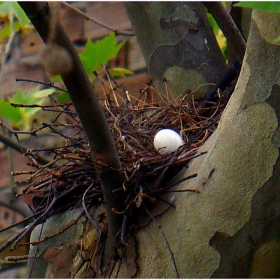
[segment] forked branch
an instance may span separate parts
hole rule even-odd
[[[72,43],[59,22],[54,25],[52,21],[51,11],[47,2],[18,2],[29,18],[44,42],[47,44],[51,33],[51,42],[67,51],[71,58],[73,68],[69,73],[60,74],[68,91],[85,131],[90,145],[92,158],[99,175],[107,211],[108,225],[108,230],[109,234],[105,248],[104,263],[108,262],[110,258],[110,253],[116,246],[115,239],[121,227],[123,217],[111,211],[112,208],[122,210],[124,200],[122,196],[123,192],[114,192],[114,190],[122,188],[123,174],[118,154],[107,121],[91,84],[85,72],[79,57]]]

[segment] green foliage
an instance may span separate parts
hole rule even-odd
[[[222,52],[225,59],[226,61],[228,57],[227,52],[227,41],[221,30],[219,26],[213,17],[209,12],[208,15],[207,13],[208,19],[210,24],[213,29],[215,35],[219,46]]]
[[[117,44],[115,34],[113,31],[111,34],[95,43],[93,43],[91,39],[88,39],[83,52],[79,54],[81,60],[87,74],[92,76],[92,71],[97,70],[103,65],[101,64],[106,64],[112,59],[116,57],[119,52],[121,48],[125,43],[125,41],[121,42],[122,43]],[[122,77],[134,73],[126,69],[125,69],[118,68],[121,70],[112,70],[113,74],[112,77]],[[61,81],[61,77],[58,75],[52,77],[52,81],[55,82]]]
[[[3,100],[0,100],[0,115],[5,118],[10,120],[13,123],[18,123],[21,119],[22,115],[21,117],[20,109],[19,108],[15,108],[9,104],[11,103]]]
[[[251,8],[263,11],[269,12],[273,12],[280,13],[280,7],[279,2],[268,2],[270,1],[264,2],[258,2],[242,1],[233,5],[236,7],[249,8]]]
[[[59,103],[64,103],[70,101],[71,101],[71,99],[68,93],[63,91],[61,91],[56,97],[56,101]]]
[[[18,20],[21,24],[25,25],[29,24],[30,20],[29,19],[18,3],[19,2],[9,1],[5,1],[0,4],[0,14],[8,14],[12,13],[16,16]]]
[[[15,16],[16,20],[13,24],[13,30],[17,32],[20,30],[23,31],[29,30],[29,23],[30,21],[18,3],[19,2],[1,2],[0,5],[0,15],[6,15],[4,14]],[[2,41],[10,36],[12,31],[10,22],[6,22],[5,26],[3,28],[0,32],[0,42],[3,42]]]
[[[0,42],[3,42],[6,38],[10,37],[11,33],[12,32],[10,23],[7,23],[3,29],[1,30],[0,35]],[[20,30],[21,26],[21,25],[19,22],[15,22],[13,25],[13,30],[17,32]]]
[[[25,94],[20,90],[15,93],[12,97],[8,98],[8,101],[0,100],[0,116],[4,117],[11,121],[14,126],[20,129],[29,130],[31,123],[31,119],[35,113],[42,109],[38,108],[28,108],[14,107],[9,103],[22,104],[24,105],[29,104],[37,104],[42,105],[46,99],[46,97],[53,93],[54,93],[55,89],[47,89],[39,90],[38,87],[33,90]]]
[[[116,67],[117,68],[112,68],[108,70],[109,73],[111,77],[116,78],[122,78],[128,75],[131,75],[135,73],[127,69]]]
[[[89,39],[88,39],[84,50],[80,55],[81,60],[83,64],[87,74],[92,74],[92,70],[97,70],[102,66],[100,65],[105,64],[110,60],[116,56],[123,45],[124,45],[125,41],[118,44],[117,45],[115,34],[113,31],[111,34],[103,39],[98,41],[94,43]]]

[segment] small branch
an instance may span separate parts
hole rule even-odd
[[[87,189],[84,193],[82,199],[82,205],[86,215],[90,221],[97,231],[99,236],[99,242],[101,239],[102,233],[102,229],[98,226],[98,222],[96,222],[90,214],[88,210],[86,205],[85,200],[87,193],[93,185],[93,182]]]
[[[29,150],[24,146],[23,146],[6,136],[1,133],[0,134],[0,141],[6,145],[19,152],[22,154],[24,154]],[[35,157],[37,162],[44,165],[48,163],[50,161],[45,158],[36,153],[35,152]]]
[[[238,28],[230,15],[224,7],[222,2],[204,2],[204,5],[213,16],[227,39],[233,46],[236,51],[238,57],[236,58],[240,61],[242,61],[245,53],[246,47],[246,42]]]
[[[19,256],[7,256],[5,259],[9,262],[26,262],[28,260],[29,256],[27,255],[23,255]]]
[[[26,82],[39,84],[49,87],[68,93],[67,90],[64,89],[54,85],[53,83],[47,83],[39,81],[32,80],[28,79],[20,78],[16,78],[16,82]]]
[[[25,218],[32,214],[31,210],[28,207],[20,198],[16,197],[12,197],[8,195],[1,192],[0,199],[0,206],[3,207],[7,208],[13,211],[18,213],[24,217]]]
[[[65,3],[64,1],[60,3],[66,6],[74,11],[85,18],[86,19],[91,21],[109,30],[114,32],[117,35],[134,36],[136,35],[133,32],[129,31],[120,31],[98,20],[92,17],[66,2]]]

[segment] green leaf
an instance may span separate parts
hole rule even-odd
[[[63,80],[62,79],[60,75],[54,75],[56,76],[52,76],[51,79],[53,83],[55,82],[59,82]]]
[[[115,78],[120,77],[125,77],[125,76],[134,74],[135,73],[127,69],[116,67],[117,68],[112,68],[108,70],[109,73],[111,77]]]
[[[251,8],[261,10],[261,11],[272,12],[280,13],[280,7],[279,2],[252,2],[242,1],[233,5],[236,7]]]
[[[4,101],[5,100],[0,100],[0,116],[4,117],[8,119],[14,123],[16,123],[20,121],[22,117],[20,110],[20,108],[16,108],[10,105],[10,102]]]
[[[123,45],[124,45],[125,41],[118,44],[117,45],[115,34],[113,31],[111,34],[103,39],[98,41],[94,44],[89,38],[88,40],[85,47],[84,51],[80,54],[80,57],[85,69],[88,74],[91,74],[93,70],[96,70],[100,68],[102,64],[106,64],[108,61],[116,56]]]
[[[31,117],[37,112],[41,110],[41,108],[37,107],[36,108],[20,107],[15,108],[10,105],[10,103],[21,104],[27,105],[28,104],[38,104],[40,105],[44,103],[46,99],[50,94],[54,93],[55,89],[46,89],[40,90],[37,86],[35,89],[25,94],[21,90],[17,91],[14,95],[8,98],[8,102],[7,102],[13,109],[17,109],[17,111],[20,117],[18,119],[18,115],[15,114],[15,118],[12,118],[10,114],[7,113],[3,116],[9,119],[15,124],[19,127],[24,129],[27,130],[30,128],[31,121]]]
[[[51,88],[47,89],[42,89],[38,90],[38,88],[37,88],[32,91],[28,92],[25,96],[26,100],[29,104],[34,102],[38,104],[43,104],[46,98],[47,97],[55,92],[55,89]]]
[[[44,100],[51,94],[54,93],[55,89],[47,89],[39,90],[39,88],[37,86],[35,89],[25,94],[24,94],[22,90],[17,91],[13,96],[9,97],[9,102],[13,103],[22,104],[43,104]]]
[[[11,28],[10,23],[7,23],[4,28],[0,31],[0,42],[4,42],[2,41],[6,39],[4,38],[7,38],[11,36]],[[15,31],[19,31],[19,30],[21,26],[22,25],[18,22],[16,22],[13,24],[13,28]]]
[[[25,25],[29,24],[30,20],[29,19],[18,3],[19,2],[13,1],[4,1],[4,2],[0,4],[0,14],[7,14],[14,13],[17,18],[21,24]]]
[[[215,34],[216,35],[219,31],[220,30],[219,26],[216,21],[212,15],[213,14],[207,13],[207,16],[210,24]]]
[[[63,103],[64,103],[71,100],[71,99],[68,93],[66,92],[61,91],[61,93],[60,91],[56,99],[58,101],[56,102]]]
[[[10,24],[6,24],[6,25],[0,32],[0,42],[2,42],[11,35],[11,29]]]
[[[17,2],[11,1],[13,2],[9,2],[12,7],[14,13],[18,19],[20,23],[23,23],[21,24],[25,25],[29,24],[30,20],[29,19],[21,7],[18,3],[19,2]]]
[[[279,43],[280,41],[280,36],[275,39],[275,43]]]
[[[9,2],[5,1],[3,1],[0,5],[0,14],[9,14],[10,12],[10,7]]]
[[[228,59],[227,54],[227,41],[224,35],[219,26],[212,15],[209,13],[208,12],[207,16],[210,24],[213,30],[216,37],[216,39],[221,50],[225,59],[227,60]]]

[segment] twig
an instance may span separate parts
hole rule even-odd
[[[53,234],[50,236],[45,236],[43,240],[33,241],[25,243],[22,243],[17,246],[20,247],[28,245],[32,245],[34,246],[44,242],[47,240],[52,238],[63,233],[69,229],[78,222],[80,218],[84,215],[84,211],[82,211],[75,220],[74,220],[62,229],[57,232],[58,233]]]
[[[193,174],[193,175],[188,176],[176,181],[171,183],[167,185],[162,188],[159,188],[158,190],[150,192],[147,194],[151,196],[157,194],[157,193],[161,193],[165,192],[169,189],[179,184],[184,181],[197,177],[197,174]],[[188,190],[193,192],[194,190],[190,190],[192,189]],[[196,192],[198,192],[198,191],[194,191]]]
[[[24,262],[28,260],[29,256],[27,255],[23,255],[19,256],[7,256],[5,259],[9,262],[20,262],[24,261]]]
[[[45,86],[53,88],[58,90],[63,91],[67,93],[68,93],[68,91],[64,89],[54,85],[53,83],[47,83],[39,81],[31,80],[30,79],[16,78],[16,82],[27,82],[40,84]]]
[[[86,205],[85,200],[87,193],[93,185],[93,182],[87,189],[83,195],[82,200],[82,205],[86,215],[93,225],[97,231],[98,232],[99,240],[100,242],[102,235],[102,230],[98,225],[97,223],[90,214],[88,210]]]
[[[163,230],[161,225],[160,224],[153,216],[149,211],[145,205],[143,202],[143,204],[144,206],[146,211],[148,214],[152,219],[155,223],[156,225],[159,229],[162,235],[165,240],[165,242],[168,248],[172,261],[173,264],[175,269],[176,275],[178,279],[180,278],[179,274],[175,260],[174,255],[172,251],[166,236]]]
[[[224,7],[222,2],[204,2],[204,5],[213,16],[217,22],[223,33],[227,39],[232,44],[235,49],[237,54],[237,58],[241,61],[242,61],[246,50],[246,42],[244,38],[235,23],[230,15]]]
[[[0,133],[0,141],[6,145],[23,154],[25,154],[28,150],[27,148],[19,144],[8,137]],[[44,165],[50,163],[48,162],[50,161],[36,153],[34,153],[34,157],[35,157],[37,162]]]
[[[0,206],[10,209],[13,211],[18,213],[25,218],[31,214],[31,211],[25,203],[17,197],[11,197],[12,194],[11,193],[9,198],[9,195],[2,192],[0,194]]]
[[[117,35],[136,36],[135,35],[133,32],[129,31],[120,31],[92,17],[78,9],[71,5],[66,2],[61,2],[61,3],[74,11],[85,18],[86,19],[91,21],[109,30],[114,32]]]
[[[52,200],[50,204],[44,212],[30,224],[25,228],[23,232],[12,241],[12,249],[16,247],[17,245],[26,234],[27,234],[37,225],[45,218],[47,218],[48,213],[52,210],[53,207],[57,200],[57,195],[55,189],[54,190],[54,197]]]
[[[104,65],[102,65],[105,73],[107,77],[108,81],[112,91],[115,101],[117,107],[120,107],[118,101],[117,96],[116,98],[115,88],[112,86],[111,79],[106,69],[106,66]]]
[[[34,253],[34,258],[32,260],[31,268],[29,272],[28,278],[31,278],[35,265],[35,261],[39,252],[39,245],[41,244],[38,244],[36,248],[35,255]],[[42,235],[44,224],[42,224],[41,227],[39,235],[39,238],[40,240]]]
[[[11,225],[0,230],[0,233],[4,232],[10,229],[20,225],[23,224],[24,224],[31,220],[32,219],[33,219],[37,216],[38,216],[43,213],[43,210],[41,211],[26,218],[25,218],[22,220]]]

